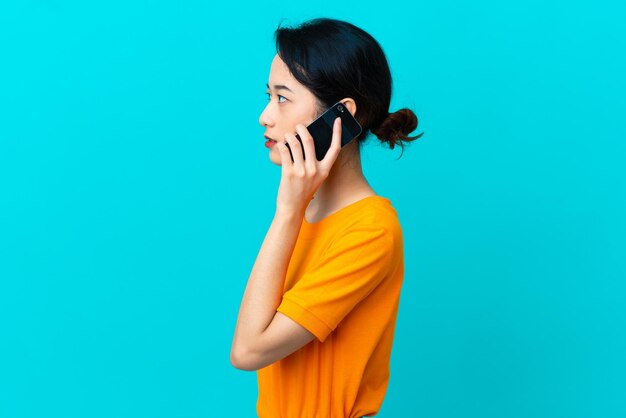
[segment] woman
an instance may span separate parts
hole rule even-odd
[[[269,102],[259,119],[268,140],[270,161],[282,168],[275,215],[255,261],[242,299],[231,350],[231,364],[240,370],[257,370],[259,392],[257,411],[260,418],[355,418],[376,414],[382,403],[388,383],[390,356],[404,270],[402,233],[396,212],[389,199],[376,194],[363,175],[359,147],[370,131],[392,147],[422,136],[407,137],[417,126],[417,118],[409,108],[389,114],[392,81],[387,60],[379,44],[366,32],[345,21],[321,18],[308,21],[296,28],[278,28],[275,33],[277,52],[271,65],[268,87]],[[305,126],[332,105],[340,100],[363,127],[362,133],[342,148],[340,119],[335,120],[332,144],[322,161],[317,161],[312,138]],[[302,140],[302,146],[295,137],[296,132]]]

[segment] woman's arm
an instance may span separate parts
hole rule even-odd
[[[230,355],[231,361],[234,367],[245,370],[256,370],[287,356],[315,338],[313,334],[288,317],[276,311],[282,299],[284,280],[304,214],[292,211],[283,213],[277,210],[254,264],[242,299]]]
[[[285,276],[308,204],[315,192],[328,176],[341,148],[341,120],[338,116],[334,122],[331,146],[322,161],[317,161],[313,139],[304,125],[298,123],[296,127],[302,142],[302,146],[293,133],[285,136],[293,153],[280,141],[276,144],[281,155],[282,171],[277,200],[277,210],[260,250],[248,281],[241,304],[230,354],[231,363],[238,368],[246,370],[255,370],[266,366],[289,355],[315,338],[312,333],[285,315],[276,311],[282,299]],[[308,157],[305,162],[302,152],[296,151],[302,149]]]

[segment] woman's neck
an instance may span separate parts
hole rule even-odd
[[[376,194],[367,181],[362,171],[360,155],[358,149],[343,149],[339,156],[333,165],[329,175],[316,192],[313,198],[306,209],[306,219],[310,222],[315,222],[315,219],[321,219],[330,214],[364,197]]]

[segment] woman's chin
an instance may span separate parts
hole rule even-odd
[[[270,149],[270,161],[277,165],[282,165],[280,157],[280,153],[276,152],[275,153],[273,149]]]
[[[281,161],[280,155],[276,156],[274,153],[270,152],[270,159],[273,164],[280,166],[282,166]]]

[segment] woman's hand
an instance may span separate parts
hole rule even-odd
[[[278,141],[276,145],[281,155],[282,174],[277,197],[277,212],[286,213],[295,213],[303,215],[314,194],[328,176],[332,166],[336,160],[341,149],[341,120],[338,116],[334,122],[331,146],[321,161],[317,160],[313,139],[305,126],[301,124],[296,125],[297,132],[302,141],[302,146],[293,133],[284,134],[293,156],[293,163],[289,150],[283,141]],[[304,147],[305,160],[302,153],[302,147]]]

